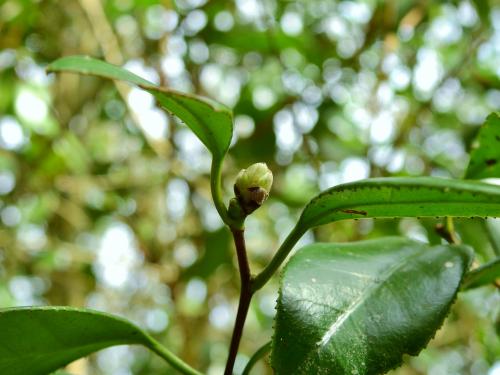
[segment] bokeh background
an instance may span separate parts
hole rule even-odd
[[[230,237],[212,205],[209,190],[210,155],[186,126],[157,108],[151,96],[137,89],[90,77],[45,74],[44,67],[59,56],[85,53],[118,64],[158,84],[211,97],[235,110],[235,135],[223,172],[227,200],[238,170],[261,160],[274,171],[275,182],[270,200],[247,221],[249,256],[254,273],[266,264],[308,200],[323,189],[339,183],[375,176],[413,176],[428,175],[461,178],[468,162],[468,152],[479,127],[489,112],[500,109],[500,3],[496,1],[419,1],[247,0],[225,1],[189,0],[172,1],[148,0],[0,0],[0,307],[49,304],[87,307],[122,315],[140,324],[190,364],[211,375],[220,374],[224,366],[237,303],[239,281]],[[500,374],[499,292],[490,286],[461,294],[443,328],[417,358],[406,358],[404,366],[392,374]],[[313,241],[349,241],[391,235],[403,235],[432,243],[442,242],[433,230],[439,219],[346,221],[318,228],[304,236],[303,244]],[[174,374],[166,364],[140,347],[115,347],[69,365],[70,374]],[[240,371],[251,354],[271,336],[277,287],[276,279],[254,297],[236,367]],[[498,220],[456,220],[459,237],[476,250],[479,264],[492,258],[500,227]],[[255,374],[272,373],[264,361],[256,367]]]

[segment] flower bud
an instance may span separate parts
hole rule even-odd
[[[249,214],[262,205],[269,195],[273,180],[273,175],[265,163],[256,163],[247,168],[240,171],[236,179],[234,187],[235,194],[240,205],[247,215]]]

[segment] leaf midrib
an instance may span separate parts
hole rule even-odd
[[[402,267],[407,264],[407,262],[420,255],[421,250],[419,250],[405,258],[382,273],[380,279],[383,280],[379,283],[375,283],[370,286],[348,307],[351,311],[345,319],[341,323],[341,325],[348,320],[350,316],[358,310],[365,302],[369,300],[369,296],[375,291],[383,287],[392,276],[397,271]],[[310,356],[324,348],[331,340],[335,332],[339,331],[342,326],[338,326],[329,336],[325,343],[321,344],[326,334],[326,333],[322,336],[321,340],[317,342],[315,347],[308,352],[304,358],[303,365],[299,369],[300,371],[305,363],[306,365]],[[338,319],[329,326],[333,327],[339,319]],[[330,309],[335,309],[332,305]],[[339,315],[341,319],[343,314]]]

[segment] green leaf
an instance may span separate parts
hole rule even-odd
[[[437,246],[433,247],[406,239],[390,237],[376,240],[345,244],[320,243],[307,246],[294,255],[284,270],[278,302],[271,360],[277,374],[381,374],[399,365],[405,353],[416,355],[428,342],[442,324],[456,295],[461,280],[471,261],[472,253],[465,246]]]
[[[473,270],[467,274],[464,282],[463,289],[470,289],[480,287],[486,285],[495,283],[496,279],[500,279],[500,258],[495,259]]]
[[[254,291],[259,289],[269,280],[286,258],[297,242],[308,229],[323,224],[346,219],[375,218],[452,216],[463,217],[495,217],[500,216],[500,186],[493,185],[475,181],[454,180],[429,177],[419,177],[415,178],[374,178],[335,186],[314,197],[304,209],[296,225],[287,237],[275,255],[262,272],[256,276],[252,285]]]
[[[78,309],[65,307],[32,307],[0,310],[0,374],[19,375],[44,375],[56,370],[77,359],[104,348],[116,345],[133,344],[144,345],[161,356],[174,367],[186,374],[197,374],[197,372],[181,361],[138,327],[124,319],[114,316],[89,310]]]
[[[500,177],[500,115],[497,113],[492,113],[487,118],[485,122],[482,126],[477,137],[475,147],[471,152],[470,161],[464,178],[472,179],[476,179]]]
[[[375,178],[336,186],[323,192],[313,199],[305,208],[299,220],[299,225],[306,229],[338,220],[363,218],[445,216],[473,217],[500,216],[500,186],[471,181],[453,180],[428,177],[417,178]]]
[[[123,81],[136,85],[153,95],[157,100],[161,107],[181,119],[198,137],[217,159],[222,159],[229,147],[233,132],[232,112],[226,107],[221,104],[207,98],[195,95],[186,94],[165,88],[156,86],[152,83],[120,67],[85,56],[70,56],[56,60],[47,67],[47,72],[71,72],[89,75],[93,75],[109,79]]]

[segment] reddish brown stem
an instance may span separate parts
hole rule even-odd
[[[242,335],[245,322],[253,294],[251,286],[251,275],[247,255],[243,229],[232,229],[233,238],[236,249],[240,275],[241,285],[241,289],[237,314],[232,336],[229,352],[224,375],[232,375],[235,361]]]

